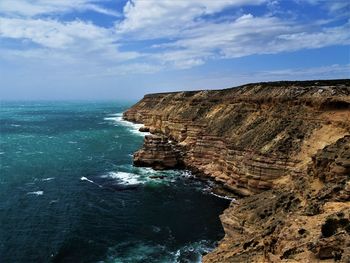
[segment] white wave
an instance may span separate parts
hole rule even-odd
[[[35,195],[40,196],[38,195],[43,195],[44,193],[44,191],[34,191],[32,192],[28,192],[27,194]]]
[[[140,132],[139,130],[142,126],[143,128],[143,124],[137,124],[124,120],[123,119],[123,114],[121,113],[117,113],[115,114],[109,114],[110,117],[105,117],[104,120],[111,121],[112,121],[115,123],[129,128],[131,132],[138,135],[143,136],[150,133]]]
[[[93,181],[88,179],[89,178],[83,177],[82,177],[79,179],[83,181],[87,181],[93,183],[95,183]]]
[[[171,170],[165,171],[156,171],[151,168],[145,167],[134,167],[131,165],[121,165],[114,171],[109,172],[100,176],[102,178],[115,179],[117,183],[125,185],[141,185],[139,184],[147,185],[151,185],[153,186],[163,184],[169,184],[175,182],[175,180],[180,175],[175,171]]]
[[[40,181],[49,181],[55,179],[54,177],[48,177],[50,178],[45,178]]]
[[[0,152],[0,156],[1,155],[5,154],[5,152]]]
[[[190,171],[186,170],[185,170],[183,171],[182,171],[181,175],[186,178],[193,178],[194,177],[192,173]]]
[[[194,259],[196,263],[201,263],[202,261],[202,255],[208,253],[213,250],[213,246],[209,243],[211,242],[206,240],[201,240],[184,246],[177,250],[174,254],[174,262],[182,262],[181,257],[182,254],[191,254],[191,263],[193,259]]]
[[[222,199],[224,199],[232,201],[236,201],[236,199],[232,197],[219,195],[213,192],[210,192],[210,194]]]
[[[77,144],[79,142],[73,141],[68,141],[69,144]]]
[[[102,186],[89,179],[86,177],[81,177],[80,180],[83,181],[87,181],[96,185],[100,187],[102,187]]]
[[[108,114],[108,116],[118,117],[122,117],[123,115],[123,113],[114,113],[112,114]]]
[[[136,174],[124,172],[109,172],[108,174],[100,176],[103,178],[109,178],[116,179],[122,183],[122,184],[129,185],[133,185],[142,183],[141,179],[140,181],[140,176]]]
[[[12,127],[20,127],[22,125],[15,124],[11,124]]]
[[[150,262],[150,258],[158,255],[158,259],[160,259],[156,262],[175,262],[171,260],[169,261],[169,257],[172,257],[171,252],[167,252],[168,248],[164,245],[156,244],[152,244],[148,242],[137,241],[133,242],[120,242],[115,246],[109,249],[112,251],[122,251],[122,253],[117,253],[111,257],[114,260],[112,261],[117,263],[126,262]]]

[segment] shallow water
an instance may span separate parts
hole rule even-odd
[[[129,105],[125,103],[89,102],[2,102],[0,112],[0,262],[159,262],[199,262],[202,253],[208,252],[224,234],[218,217],[227,206],[229,201],[213,196],[201,182],[191,179],[187,171],[171,171],[157,172],[147,168],[137,168],[132,166],[132,153],[142,145],[143,134],[137,131],[139,126],[121,120],[121,114]],[[166,179],[150,179],[155,174],[163,174]]]

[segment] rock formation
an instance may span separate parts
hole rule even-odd
[[[146,135],[144,144],[143,148],[138,151],[134,154],[134,166],[150,167],[161,170],[162,169],[181,168],[183,164],[180,151],[176,149],[174,145],[169,140],[166,136],[158,135]]]
[[[230,191],[241,197],[238,201],[231,204],[221,217],[226,234],[217,249],[204,257],[204,262],[313,262],[320,260],[350,262],[350,180],[350,80],[324,80],[322,81],[276,82],[251,84],[224,90],[180,92],[147,95],[139,102],[124,113],[124,118],[130,121],[144,124],[152,135],[146,136],[143,148],[134,155],[134,165],[149,166],[158,169],[184,167],[196,173],[214,180]]]

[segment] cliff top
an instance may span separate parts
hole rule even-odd
[[[269,95],[277,95],[273,93],[279,93],[279,95],[285,94],[286,95],[292,95],[287,93],[293,93],[299,95],[298,93],[302,93],[303,96],[305,93],[309,94],[322,93],[326,90],[329,90],[325,94],[332,96],[337,95],[344,96],[350,96],[350,79],[334,79],[332,80],[317,80],[295,81],[283,81],[263,82],[251,83],[225,89],[211,90],[182,91],[171,92],[157,93],[146,94],[143,98],[154,97],[181,94],[184,96],[189,97],[199,93],[207,93],[211,95],[215,95],[219,93],[221,95],[237,94],[244,95],[242,93],[258,95],[258,93],[262,94],[266,92],[271,94]]]

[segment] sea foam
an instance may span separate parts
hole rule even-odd
[[[136,174],[124,172],[109,172],[108,174],[100,176],[103,178],[108,178],[117,179],[119,183],[126,185],[134,185],[142,183],[141,179],[140,181],[140,176]]]
[[[89,181],[87,182],[95,183],[93,181],[85,177],[81,177],[80,180],[85,181]]]
[[[86,181],[96,185],[99,187],[103,187],[102,186],[89,179],[88,178],[83,176],[83,177],[80,178],[81,181]]]
[[[44,191],[32,191],[34,192],[29,192],[26,194],[33,195],[37,195],[37,196],[45,194],[44,193]]]
[[[112,121],[116,124],[122,125],[123,126],[129,128],[132,133],[142,136],[146,135],[148,133],[138,131],[144,125],[142,124],[137,124],[127,121],[123,120],[122,115],[124,114],[120,113],[115,113],[117,114],[111,114],[107,115],[110,117],[105,117],[104,120],[111,121]]]
[[[42,181],[50,181],[56,178],[52,177],[48,177],[50,178],[44,178],[40,180]]]

